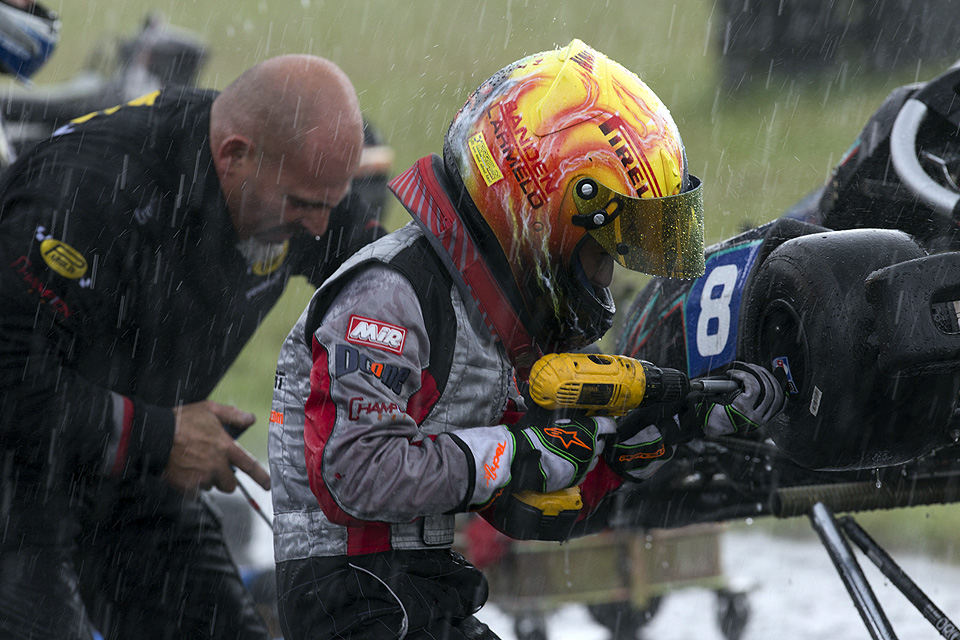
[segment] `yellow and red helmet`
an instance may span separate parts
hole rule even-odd
[[[493,268],[512,278],[517,288],[511,298],[523,300],[518,313],[544,351],[574,348],[598,339],[612,324],[614,305],[609,290],[591,285],[579,266],[578,253],[589,237],[596,241],[623,267],[651,274],[672,277],[695,277],[704,273],[701,183],[688,173],[684,148],[677,128],[666,106],[636,75],[577,39],[562,49],[530,55],[506,67],[479,87],[453,119],[444,143],[444,168],[456,186],[461,186],[484,224],[472,226],[482,245],[495,255]]]

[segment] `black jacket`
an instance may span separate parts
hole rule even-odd
[[[166,466],[174,433],[173,405],[206,399],[282,292],[290,275],[303,274],[317,286],[353,251],[381,234],[374,209],[356,198],[348,199],[333,212],[327,233],[320,238],[294,237],[281,263],[249,265],[240,253],[213,164],[208,138],[210,108],[215,92],[173,88],[71,122],[23,157],[0,177],[0,446],[17,467],[61,475],[83,470],[130,478],[144,472],[159,473]]]

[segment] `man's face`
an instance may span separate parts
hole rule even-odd
[[[236,167],[234,172],[222,181],[223,191],[236,229],[241,240],[253,239],[266,244],[281,243],[300,230],[318,237],[326,231],[331,211],[348,193],[353,172],[351,166],[327,164],[317,171],[317,165],[299,158],[281,157],[275,158],[266,153],[262,156],[254,155]]]

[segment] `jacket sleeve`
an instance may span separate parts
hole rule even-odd
[[[135,255],[130,236],[110,227],[102,212],[116,202],[108,190],[98,190],[92,177],[82,196],[75,198],[81,188],[70,189],[72,175],[62,175],[39,183],[48,186],[47,194],[35,187],[8,190],[0,216],[0,355],[0,439],[21,458],[41,464],[51,464],[66,472],[87,468],[101,474],[128,477],[143,473],[160,473],[166,465],[172,443],[175,420],[171,409],[153,406],[92,383],[81,369],[91,361],[79,359],[93,336],[112,333],[119,339],[136,339],[123,333],[129,308],[124,281],[130,274]],[[78,205],[84,196],[94,198],[86,208]]]
[[[311,488],[328,518],[341,524],[349,524],[351,518],[364,521],[407,522],[417,517],[464,511],[474,488],[478,462],[464,450],[462,442],[449,433],[423,434],[414,416],[426,417],[425,406],[436,400],[428,369],[431,355],[420,306],[411,284],[401,274],[380,265],[367,268],[342,289],[317,328],[307,338],[312,340],[312,365],[309,396],[304,411],[306,466]],[[507,427],[495,425],[480,429],[465,428],[460,431],[485,431],[492,442],[509,440]]]

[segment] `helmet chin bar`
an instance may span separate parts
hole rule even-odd
[[[526,303],[537,325],[531,332],[544,353],[577,350],[595,342],[604,336],[612,326],[616,307],[610,289],[593,287],[579,262],[579,251],[575,251],[575,256],[569,269],[557,268],[550,281],[528,282],[523,289],[532,294],[532,299],[527,299]]]

